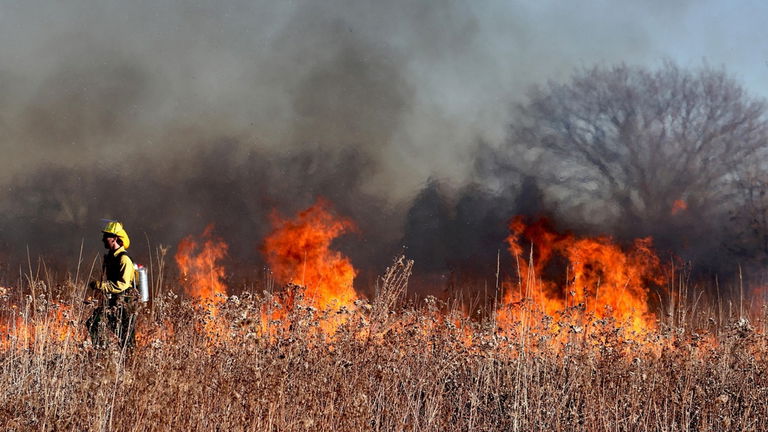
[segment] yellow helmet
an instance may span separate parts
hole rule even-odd
[[[130,244],[130,240],[128,235],[123,226],[120,222],[114,221],[108,221],[102,231],[104,233],[111,234],[117,236],[122,242],[124,248],[129,248]]]

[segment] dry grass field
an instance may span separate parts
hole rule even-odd
[[[665,270],[646,238],[622,248],[606,237],[586,238],[552,232],[545,221],[528,224],[517,218],[510,223],[509,251],[517,258],[517,280],[496,278],[495,294],[473,310],[459,302],[446,303],[432,297],[416,300],[407,293],[413,262],[399,257],[378,281],[367,300],[351,288],[356,272],[348,259],[331,248],[332,240],[350,227],[350,223],[333,217],[320,203],[290,220],[275,218],[275,231],[265,239],[263,250],[272,274],[256,287],[237,290],[227,287],[222,261],[228,249],[209,226],[199,237],[188,236],[175,249],[176,272],[166,268],[166,248],[158,248],[149,266],[153,299],[138,312],[136,347],[122,350],[114,337],[107,348],[94,348],[86,334],[85,321],[103,299],[86,289],[79,266],[74,278],[59,283],[49,272],[30,270],[11,287],[0,289],[0,426],[1,430],[188,431],[618,431],[768,431],[768,335],[765,308],[741,288],[717,290],[717,297],[691,282],[687,272]],[[556,255],[565,266],[557,282],[541,276],[558,269],[547,261]],[[537,244],[536,254],[525,245]]]
[[[577,305],[554,319],[520,304],[516,321],[502,324],[495,314],[472,320],[431,298],[415,306],[399,306],[411,264],[401,260],[382,278],[377,297],[345,308],[323,311],[304,305],[301,290],[292,285],[273,294],[247,292],[213,301],[174,295],[181,287],[165,284],[164,291],[140,312],[137,347],[123,351],[114,343],[106,349],[94,349],[85,337],[84,323],[94,305],[83,301],[86,294],[83,284],[52,285],[29,278],[24,292],[36,292],[20,299],[5,291],[1,304],[0,427],[3,430],[510,431],[768,431],[768,340],[761,320],[709,319],[710,329],[693,329],[690,318],[672,327],[659,318],[653,331],[633,335],[612,318],[592,319]]]

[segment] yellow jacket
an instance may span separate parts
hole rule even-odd
[[[114,251],[110,251],[104,256],[102,280],[97,287],[106,293],[112,293],[114,294],[121,293],[132,287],[134,275],[134,265],[123,246]]]

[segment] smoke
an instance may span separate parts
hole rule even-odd
[[[496,149],[481,143],[476,150],[475,183],[449,195],[437,184],[430,184],[416,200],[408,218],[406,234],[435,268],[472,268],[465,264],[449,265],[453,259],[491,261],[487,252],[503,241],[505,233],[491,232],[484,243],[483,227],[500,226],[512,215],[548,216],[561,229],[588,235],[611,235],[626,246],[641,237],[651,237],[664,255],[669,252],[702,269],[725,276],[762,259],[765,250],[753,245],[748,253],[743,246],[736,257],[730,253],[737,237],[765,238],[763,196],[768,185],[754,176],[753,161],[765,161],[764,146],[768,132],[765,100],[751,97],[723,72],[709,68],[681,69],[668,62],[653,70],[620,65],[609,68],[596,67],[576,72],[571,80],[532,90],[529,102],[519,106],[506,148]],[[734,222],[749,213],[752,222]],[[470,202],[467,213],[461,212],[463,202]]]
[[[522,3],[506,6],[492,2],[431,4],[402,1],[384,2],[337,0],[326,2],[187,2],[176,0],[133,2],[78,0],[65,5],[42,1],[19,2],[4,8],[0,30],[1,84],[0,117],[5,139],[0,145],[13,165],[0,174],[5,182],[15,173],[52,161],[68,165],[91,163],[114,154],[151,153],[194,137],[203,142],[233,136],[249,147],[282,151],[320,142],[323,148],[352,146],[375,155],[378,170],[366,179],[366,188],[398,198],[406,198],[431,175],[464,181],[470,168],[466,158],[478,136],[495,142],[503,138],[509,103],[532,83],[564,76],[580,62],[622,60],[630,49],[635,60],[658,56],[649,41],[655,26],[686,12],[682,6],[666,6],[665,14],[649,15],[628,4],[595,6]],[[605,22],[596,26],[592,19],[598,9]],[[562,41],[576,38],[573,44],[562,45]]]
[[[359,266],[377,271],[405,246],[424,272],[441,272],[466,265],[473,273],[492,274],[510,216],[517,213],[556,213],[556,205],[546,200],[535,180],[492,163],[492,148],[505,141],[512,106],[531,84],[567,76],[576,65],[627,60],[640,63],[664,55],[663,44],[656,41],[656,30],[688,14],[687,3],[657,4],[652,14],[631,2],[565,5],[558,3],[359,1],[350,0],[278,2],[255,1],[191,2],[176,0],[140,2],[77,0],[63,5],[32,0],[7,6],[0,15],[0,121],[0,150],[5,157],[0,176],[0,241],[4,250],[63,256],[70,267],[83,240],[89,253],[98,252],[99,218],[121,219],[138,242],[169,245],[213,222],[242,271],[259,271],[258,243],[269,230],[268,215],[274,209],[289,215],[323,196],[359,226],[359,232],[338,242]]]

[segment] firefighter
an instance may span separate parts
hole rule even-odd
[[[120,222],[109,221],[102,230],[103,235],[102,240],[107,251],[104,256],[101,277],[99,281],[90,281],[89,287],[104,294],[107,302],[96,308],[87,322],[88,329],[94,346],[103,347],[105,342],[103,335],[104,327],[108,328],[117,335],[121,347],[132,347],[133,343],[136,314],[135,309],[136,295],[134,287],[134,263],[125,250],[130,246],[130,240],[126,231]]]

